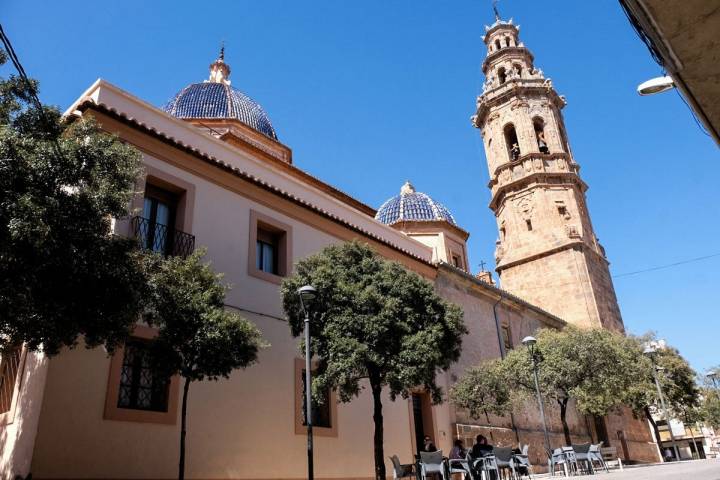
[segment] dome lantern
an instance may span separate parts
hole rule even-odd
[[[375,218],[381,222],[390,225],[400,222],[409,221],[445,221],[453,225],[457,225],[450,211],[443,205],[424,193],[416,191],[413,185],[407,180],[400,189],[400,194],[388,199],[377,211]]]
[[[210,72],[209,79],[203,82],[190,84],[180,91],[163,107],[164,111],[178,118],[190,121],[202,121],[209,124],[209,121],[219,122],[236,120],[273,140],[277,140],[277,135],[264,109],[256,102],[236,88],[230,86],[230,67],[224,60],[224,46],[222,46],[218,58],[209,66]],[[213,129],[217,126],[214,122]]]

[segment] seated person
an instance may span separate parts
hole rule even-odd
[[[487,438],[481,434],[476,437],[476,442],[473,446],[470,453],[471,456],[476,459],[488,455],[492,454],[494,447],[488,443]],[[471,474],[474,479],[482,479],[481,472],[477,469],[481,467],[482,463],[473,464],[474,462],[470,464],[471,470]],[[495,480],[495,471],[490,472],[490,480]]]
[[[428,452],[435,452],[438,450],[431,438],[431,437],[426,435],[424,438],[424,443],[423,450],[421,451]]]
[[[475,458],[479,458],[485,455],[491,454],[493,450],[493,446],[489,444],[486,437],[482,435],[478,435],[476,438],[476,442],[471,451],[471,455]]]
[[[464,470],[464,466],[459,462],[453,462],[453,460],[465,460],[467,452],[463,444],[463,440],[458,439],[454,441],[454,445],[449,454],[450,466],[451,468],[460,469]]]

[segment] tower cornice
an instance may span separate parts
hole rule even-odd
[[[487,73],[487,71],[489,64],[502,57],[514,58],[519,56],[528,59],[529,63],[534,62],[534,57],[528,48],[521,44],[518,46],[505,47],[500,50],[488,53],[488,54],[482,64],[482,69],[483,73]]]
[[[477,97],[476,106],[476,113],[471,118],[472,125],[478,128],[482,128],[486,117],[490,112],[492,107],[510,102],[514,98],[520,99],[524,96],[537,95],[545,96],[553,105],[559,109],[564,108],[567,104],[565,97],[559,94],[554,90],[551,79],[512,79],[502,85],[489,90]]]

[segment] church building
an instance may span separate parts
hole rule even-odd
[[[186,476],[191,479],[305,479],[306,441],[302,410],[302,357],[283,314],[278,285],[297,261],[331,244],[358,239],[432,282],[440,296],[462,307],[468,331],[460,360],[437,378],[445,391],[471,366],[522,347],[520,340],[540,328],[564,328],[567,324],[624,331],[605,253],[593,229],[585,195],[587,188],[572,152],[561,112],[566,102],[535,64],[533,55],[520,39],[518,26],[498,18],[485,32],[486,57],[481,66],[486,80],[471,122],[481,133],[490,175],[490,208],[497,218],[496,268],[499,287],[488,272],[469,273],[467,242],[469,234],[442,203],[426,193],[433,185],[415,185],[398,178],[398,191],[376,210],[303,170],[262,107],[234,85],[223,52],[210,66],[209,80],[191,83],[160,109],[102,79],[90,86],[64,113],[70,119],[92,117],[106,130],[142,151],[145,174],[139,181],[131,218],[116,219],[115,233],[137,238],[140,246],[170,255],[186,255],[201,246],[207,248],[207,258],[232,286],[226,305],[256,323],[271,346],[261,352],[257,364],[222,381],[194,383],[189,395]],[[177,474],[179,433],[179,379],[161,384],[147,360],[147,346],[155,332],[139,323],[131,339],[111,356],[101,348],[67,350],[52,359],[23,349],[3,359],[0,418],[0,479],[31,475],[36,479],[170,479]],[[385,453],[410,464],[426,434],[446,453],[458,437],[470,445],[480,432],[498,446],[529,444],[531,461],[539,467],[547,463],[539,414],[533,404],[509,417],[471,418],[448,402],[433,406],[429,395],[420,388],[408,399],[384,400]],[[373,432],[371,396],[365,391],[350,403],[338,404],[330,391],[331,401],[319,409],[315,435],[315,476],[322,479],[373,479]],[[660,459],[647,423],[628,414],[593,419],[572,411],[568,415],[574,443],[605,441],[624,461],[649,462]],[[552,446],[564,444],[558,409],[546,405]]]

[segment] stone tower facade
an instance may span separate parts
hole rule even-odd
[[[587,186],[578,174],[580,169],[571,152],[561,112],[567,101],[554,90],[551,80],[535,67],[533,55],[519,39],[519,27],[508,21],[498,20],[487,30],[484,39],[488,53],[481,67],[486,79],[472,122],[481,132],[489,168],[491,196],[490,207],[496,215],[499,231],[496,249],[496,270],[503,288],[561,317],[570,323],[585,327],[602,327],[624,331],[623,324],[603,247],[599,243],[592,226],[585,197]]]

